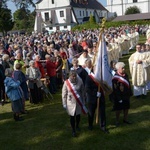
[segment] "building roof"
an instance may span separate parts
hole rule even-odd
[[[87,0],[87,3],[85,4],[81,3],[77,2],[79,3],[74,2],[74,0],[71,0],[70,5],[73,7],[83,8],[94,9],[98,9],[108,11],[101,3],[96,0]]]
[[[40,0],[35,3],[38,4],[43,1],[41,0]]]
[[[126,15],[116,17],[113,21],[128,21],[141,20],[150,20],[150,13],[140,13],[136,14]]]
[[[96,0],[86,0],[88,1],[84,4],[85,3],[80,3],[79,0],[76,0],[79,2],[75,2],[74,0],[71,0],[70,4],[72,7],[83,8],[94,9],[98,9],[108,11],[101,3]],[[44,0],[39,0],[39,2],[38,0],[36,4],[38,4],[42,2]]]

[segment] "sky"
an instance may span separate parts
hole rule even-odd
[[[13,5],[15,4],[9,1],[7,4],[8,4],[8,8],[11,9],[11,10],[13,14],[16,10],[17,9],[15,5]],[[97,0],[104,6],[106,6],[106,0]],[[31,6],[30,10],[33,11],[33,8]]]

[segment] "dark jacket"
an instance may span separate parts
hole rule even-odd
[[[8,62],[6,61],[2,61],[2,64],[4,68],[5,71],[6,68],[10,68],[10,66]]]
[[[88,75],[88,74],[85,70],[85,69],[80,66],[76,69],[76,71],[77,73],[82,80],[84,85],[85,85],[86,78]],[[72,68],[71,70],[73,70]]]
[[[112,96],[113,96],[114,101],[126,100],[130,100],[128,99],[132,96],[132,92],[131,87],[128,77],[128,76],[126,73],[125,76],[120,76],[117,72],[115,75],[119,76],[125,79],[129,84],[129,85],[128,87],[125,83],[118,79],[114,76],[112,80],[113,92]]]
[[[97,103],[97,99],[98,85],[90,76],[91,75],[88,75],[85,82],[85,89],[87,98],[87,102],[89,103],[96,104]],[[102,89],[100,87],[100,91],[99,91],[101,94],[101,99],[104,100],[104,94]]]
[[[13,77],[16,81],[20,81],[20,87],[21,87],[24,94],[24,96],[25,100],[29,99],[29,96],[28,87],[26,82],[27,80],[25,75],[22,71],[16,70],[13,72]]]
[[[4,68],[0,63],[0,84],[4,81],[5,77],[5,72]]]

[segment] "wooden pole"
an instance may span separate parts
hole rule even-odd
[[[99,112],[100,100],[100,98],[97,98],[97,103],[96,116],[96,124],[98,124],[99,120],[99,114],[100,116]],[[100,83],[98,87],[98,92],[100,92]]]
[[[97,46],[97,52],[98,52],[98,48],[99,48],[100,40],[102,40],[102,35],[104,31],[104,28],[105,28],[105,22],[106,22],[106,19],[104,17],[102,21],[101,30],[100,30],[99,41]],[[99,112],[101,112],[99,111],[99,107],[100,107],[100,98],[99,97],[97,98],[97,109],[96,109],[96,124],[98,124],[99,121],[99,115],[100,115]],[[100,92],[100,82],[98,86],[98,92]],[[95,65],[96,56],[95,55],[94,62],[93,62],[93,65]],[[102,62],[98,62],[101,63],[101,65],[102,65]],[[102,42],[102,41],[101,41]],[[102,66],[101,66],[102,67]],[[102,72],[101,73],[102,73]]]

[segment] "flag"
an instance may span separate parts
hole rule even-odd
[[[100,40],[99,43],[97,55],[97,58],[95,64],[96,64],[95,69],[95,74],[94,72],[96,80],[98,80],[100,82],[100,86],[102,87],[105,92],[111,92],[112,86],[112,78],[110,66],[108,62],[108,55],[107,50],[106,43],[104,39],[104,35],[102,34],[101,38],[98,40]]]

